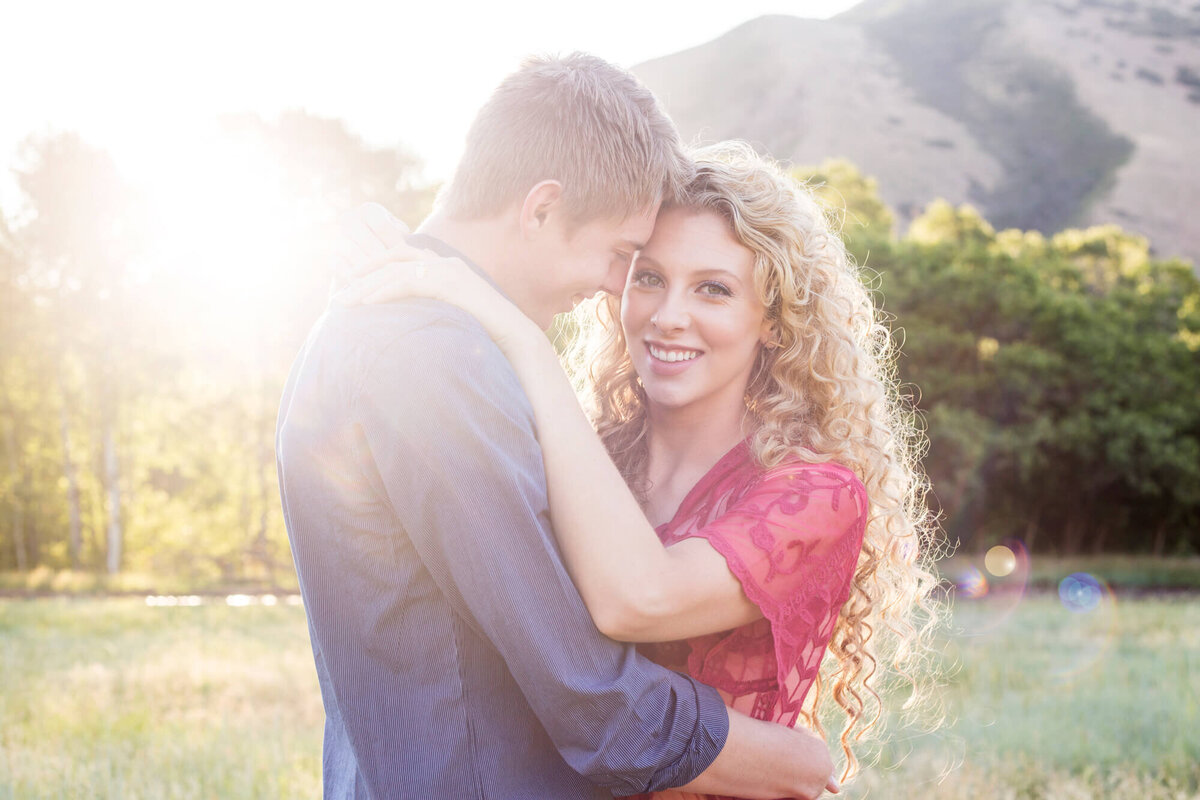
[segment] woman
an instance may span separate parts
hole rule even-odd
[[[821,729],[816,710],[827,687],[847,718],[840,741],[846,757],[844,779],[858,770],[852,745],[878,718],[866,709],[881,656],[906,678],[937,615],[926,598],[934,579],[923,565],[930,523],[922,506],[911,417],[902,411],[890,372],[891,342],[840,241],[809,193],[744,145],[726,144],[696,153],[698,173],[685,200],[663,207],[651,239],[634,260],[623,296],[599,300],[593,322],[579,333],[573,358],[592,417],[585,416],[545,334],[460,261],[391,265],[360,280],[343,293],[341,302],[385,302],[409,296],[429,296],[457,304],[480,320],[512,363],[532,403],[544,453],[552,517],[566,563],[599,629],[613,638],[640,643],[651,657],[717,688],[730,706],[758,718]],[[923,608],[925,623],[917,628],[911,620]],[[669,791],[656,797],[697,797]]]

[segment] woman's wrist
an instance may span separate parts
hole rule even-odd
[[[497,326],[490,331],[497,345],[523,380],[536,376],[543,369],[548,357],[553,359],[557,365],[557,357],[545,333],[530,319],[513,307],[513,313],[505,319],[502,326]]]
[[[538,351],[544,342],[549,344],[546,336],[536,323],[512,306],[511,312],[507,311],[503,325],[493,332],[493,337],[502,351],[510,360],[526,357]]]

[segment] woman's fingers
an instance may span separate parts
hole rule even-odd
[[[408,226],[394,216],[382,205],[375,203],[366,203],[359,209],[359,217],[366,228],[382,245],[381,249],[386,249],[405,243],[406,239],[410,232]]]
[[[405,242],[401,242],[370,257],[353,264],[350,273],[350,277],[355,278],[367,275],[389,264],[399,262],[420,262],[440,260],[440,256],[435,252],[414,247]]]
[[[405,243],[405,238],[409,232],[407,226],[396,218],[384,207],[377,203],[364,203],[355,209],[340,216],[338,220],[338,225],[344,249],[357,254],[356,258],[349,259],[351,269],[356,269],[367,260],[376,258],[389,249]]]
[[[404,253],[409,250],[405,242],[410,230],[403,222],[397,219],[384,207],[377,203],[366,203],[339,216],[336,220],[335,232],[331,230],[326,242],[326,252],[335,290],[342,288],[355,277],[371,271],[392,248],[404,247]]]
[[[335,296],[335,301],[340,305],[370,304],[388,302],[409,297],[445,298],[451,289],[454,269],[462,266],[460,259],[436,257],[432,259],[393,261],[379,265],[370,272],[352,281],[350,285]],[[400,255],[412,255],[406,251]]]
[[[343,280],[353,276],[360,265],[372,259],[372,258],[355,239],[343,235],[336,238],[334,245],[335,268],[338,274]]]
[[[421,266],[419,262],[409,262],[402,264],[391,264],[380,267],[368,274],[355,279],[342,294],[343,305],[356,305],[368,302],[368,298],[373,298],[373,302],[379,302],[379,292],[390,287],[393,292],[400,292],[404,289],[406,273],[414,272]]]
[[[378,271],[378,279],[373,286],[366,288],[360,301],[363,304],[378,304],[413,297],[431,296],[428,291],[422,291],[424,274],[427,265],[422,262],[399,265],[390,265]]]

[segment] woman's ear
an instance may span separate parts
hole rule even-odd
[[[768,350],[773,350],[779,348],[781,344],[773,323],[769,321],[764,321],[760,334],[760,341],[763,347]]]
[[[545,231],[552,216],[562,210],[562,185],[556,180],[545,180],[532,187],[527,194],[521,208],[519,221],[522,238],[526,240],[536,238]]]

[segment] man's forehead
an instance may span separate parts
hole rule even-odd
[[[638,249],[644,248],[653,231],[660,204],[656,202],[633,214],[625,220],[621,228],[621,235],[626,245]]]

